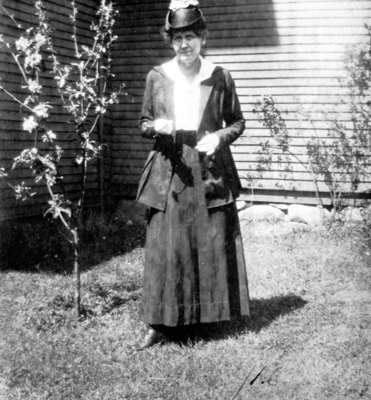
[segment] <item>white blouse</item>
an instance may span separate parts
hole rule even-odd
[[[189,83],[180,69],[176,58],[162,65],[163,68],[167,76],[174,81],[174,94],[175,130],[197,130],[199,121],[200,86],[201,82],[210,77],[215,68],[214,64],[200,57],[201,63],[200,71],[192,83]]]

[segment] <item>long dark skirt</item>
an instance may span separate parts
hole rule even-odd
[[[200,165],[197,151],[187,146],[183,150],[183,160],[192,175],[191,181],[185,180],[183,174],[174,173],[169,193],[165,212],[150,208],[147,227],[146,250],[142,303],[142,320],[151,325],[179,326],[192,324],[225,321],[238,316],[249,315],[249,297],[242,241],[235,203],[207,209],[205,202],[205,194],[202,186]]]

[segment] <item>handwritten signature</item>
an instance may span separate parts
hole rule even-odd
[[[256,385],[260,383],[261,384],[267,384],[272,386],[277,384],[276,373],[282,368],[281,366],[277,367],[270,373],[267,371],[267,367],[265,364],[255,376],[251,374],[255,368],[255,367],[251,368],[251,369],[235,394],[232,398],[232,400],[236,399],[239,394],[248,381],[250,386]],[[252,378],[250,381],[248,379]]]

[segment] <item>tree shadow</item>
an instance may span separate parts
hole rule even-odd
[[[71,274],[73,270],[73,250],[67,239],[67,234],[57,222],[40,216],[36,217],[5,221],[0,226],[0,272],[12,270],[33,273]],[[80,233],[80,241],[79,258],[81,271],[87,271],[99,264],[112,258],[129,252],[137,248],[143,248],[145,241],[145,223],[137,223],[110,215],[100,217],[99,213],[92,212]]]
[[[168,332],[171,342],[176,342],[181,345],[185,345],[197,342],[201,340],[208,341],[215,341],[249,332],[253,332],[257,333],[268,326],[281,316],[288,314],[305,306],[308,302],[293,293],[288,295],[276,296],[266,299],[252,299],[250,302],[250,309],[251,313],[250,317],[241,317],[233,320],[214,323],[202,324],[195,326],[190,326],[185,328],[177,329],[173,332]]]

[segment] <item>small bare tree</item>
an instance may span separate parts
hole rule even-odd
[[[112,33],[117,12],[112,2],[108,0],[101,0],[97,13],[97,19],[91,23],[92,41],[90,46],[80,45],[78,39],[77,16],[78,10],[75,4],[75,0],[71,0],[71,10],[70,19],[72,27],[73,61],[63,63],[53,44],[52,28],[49,23],[43,1],[37,0],[34,5],[38,24],[25,30],[16,21],[13,15],[7,12],[0,2],[0,6],[24,33],[12,44],[0,36],[0,41],[7,47],[22,76],[23,86],[29,93],[22,99],[0,84],[0,89],[19,104],[24,115],[23,126],[24,133],[33,138],[33,147],[24,149],[14,160],[13,169],[24,165],[31,170],[36,182],[45,185],[49,194],[48,207],[45,214],[51,215],[62,224],[73,252],[73,264],[75,287],[75,308],[77,318],[81,317],[81,299],[79,253],[79,230],[82,224],[82,214],[86,192],[88,168],[92,161],[101,155],[103,144],[96,141],[94,137],[98,123],[104,116],[109,106],[119,101],[119,96],[124,93],[122,84],[117,90],[110,90],[109,83],[113,76],[111,69],[111,51],[113,42],[118,38]],[[50,121],[58,115],[51,116],[52,106],[43,92],[43,76],[50,73],[55,81],[55,89],[61,99],[61,103],[70,116],[69,123],[74,125],[75,155],[73,161],[74,166],[79,169],[80,187],[77,198],[71,198],[64,186],[64,178],[60,168],[64,153],[61,141],[56,132],[49,128]],[[23,182],[13,187],[18,198],[24,198],[36,194]],[[51,70],[46,71],[44,66],[48,63],[52,65]]]

